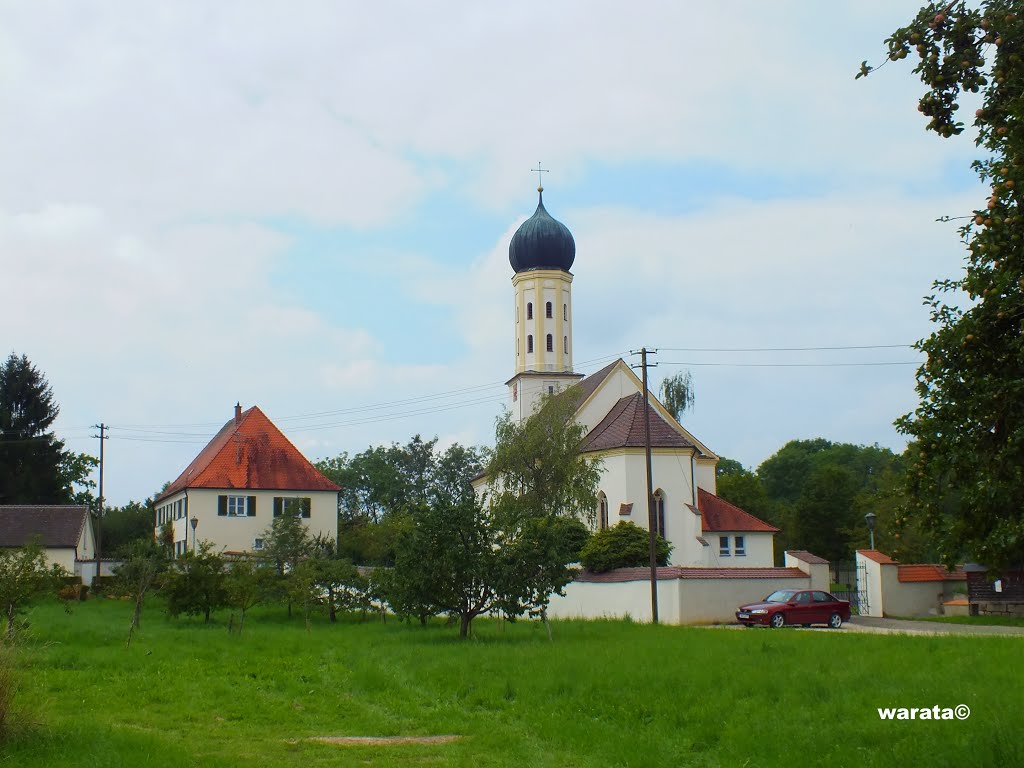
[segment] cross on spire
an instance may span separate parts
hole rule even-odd
[[[545,172],[549,172],[549,169],[542,169],[540,161],[538,161],[538,168],[530,170],[538,173],[538,192],[543,192],[542,179],[541,174]]]

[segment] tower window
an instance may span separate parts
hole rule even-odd
[[[528,303],[527,304],[527,320],[533,319],[533,307],[532,302]]]
[[[519,323],[519,309],[518,304],[515,309],[515,315],[516,323]]]
[[[530,354],[534,352],[533,334],[527,336],[527,353]]]
[[[549,352],[553,352],[553,334],[546,334],[546,350]]]
[[[568,341],[567,336],[563,336],[563,348],[564,354],[568,355]]]
[[[553,313],[552,302],[546,302],[545,313],[546,318],[553,318]]]
[[[563,304],[563,320],[567,322],[567,304]]]

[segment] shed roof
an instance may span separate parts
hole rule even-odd
[[[88,515],[88,508],[83,505],[0,505],[0,547],[21,547],[36,539],[44,548],[74,548],[78,546]]]
[[[312,465],[256,405],[227,422],[175,481],[158,497],[157,501],[188,488],[250,489],[312,491],[339,491],[340,487],[329,480]]]
[[[702,530],[706,532],[778,532],[780,529],[765,522],[725,500],[703,489],[698,488],[698,509],[701,516]]]
[[[785,553],[803,562],[810,564],[829,564],[829,561],[825,559],[806,551],[800,550],[792,550]]]
[[[947,570],[945,566],[933,564],[910,564],[906,565],[898,565],[898,581],[903,582],[931,582],[954,581],[966,581],[966,575],[962,567],[958,567],[953,571]]]
[[[896,561],[888,555],[876,550],[857,550],[857,554],[860,554],[866,558],[880,564],[896,564]]]
[[[677,566],[670,566],[657,568],[657,580],[686,579],[745,579],[808,578],[807,574],[797,568],[778,568],[772,567],[758,568],[691,567]],[[577,577],[577,581],[597,583],[611,583],[650,580],[650,569],[644,566],[634,568],[621,568],[603,573],[593,573],[585,571]]]

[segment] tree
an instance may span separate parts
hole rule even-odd
[[[247,611],[261,602],[272,588],[269,583],[274,575],[272,569],[262,565],[260,561],[248,558],[241,558],[230,562],[224,580],[226,603],[229,607],[239,609],[240,615],[238,634],[242,635]]]
[[[622,521],[615,525],[597,532],[584,545],[580,554],[581,563],[587,570],[596,573],[606,572],[617,568],[646,566],[650,563],[649,532],[632,522]],[[672,547],[664,538],[656,534],[656,552],[657,564],[661,566],[667,565]]]
[[[204,615],[204,623],[209,623],[211,612],[225,605],[227,600],[225,581],[225,560],[209,543],[205,541],[200,544],[197,552],[188,552],[178,557],[168,575],[162,593],[166,596],[168,613],[174,618],[182,613],[189,615]]]
[[[130,501],[122,507],[107,507],[104,511],[103,522],[103,545],[105,556],[117,558],[132,550],[136,541],[153,541],[154,517],[151,498],[142,502]]]
[[[139,626],[145,598],[159,576],[167,567],[167,558],[166,551],[150,537],[149,539],[135,539],[122,550],[125,558],[115,572],[116,579],[134,600],[134,608],[128,635],[127,643],[129,647],[134,632]]]
[[[50,430],[59,413],[53,391],[45,376],[23,355],[19,357],[12,352],[0,368],[0,504],[45,504],[86,503],[90,501],[88,474],[96,462],[92,457],[65,451],[63,443]],[[81,486],[84,490],[76,492],[75,485]]]
[[[6,620],[6,637],[9,643],[14,640],[17,615],[31,602],[40,596],[56,588],[67,574],[58,565],[48,566],[44,550],[36,542],[23,547],[0,549],[0,601]]]
[[[690,371],[677,373],[664,379],[661,384],[660,389],[662,402],[679,422],[683,413],[692,408],[695,401],[692,379]]]
[[[915,346],[928,357],[917,372],[918,407],[895,423],[918,444],[907,476],[908,511],[900,519],[918,520],[940,539],[942,559],[949,565],[966,556],[998,569],[1024,562],[1024,249],[1024,213],[1021,209],[1024,169],[1024,8],[1017,0],[958,1],[926,4],[908,26],[896,30],[887,41],[889,61],[917,53],[915,72],[927,88],[917,107],[929,121],[925,128],[947,138],[964,132],[958,109],[965,94],[981,94],[982,105],[973,116],[980,156],[972,165],[991,193],[987,201],[978,205],[959,232],[967,248],[965,269],[960,277],[936,280],[933,295],[926,298],[935,330]],[[865,61],[858,77],[873,71]]]

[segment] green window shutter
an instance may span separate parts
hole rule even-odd
[[[248,517],[256,517],[256,496],[248,496],[247,499],[246,509]]]
[[[281,517],[282,513],[283,503],[283,497],[274,497],[273,504],[273,518]]]
[[[227,516],[227,495],[218,495],[218,516]]]
[[[301,508],[301,516],[304,518],[311,518],[311,497],[304,497],[300,500]]]

